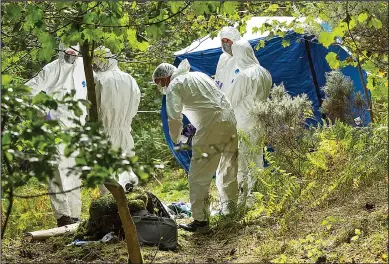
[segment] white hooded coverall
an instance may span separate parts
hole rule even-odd
[[[56,99],[63,99],[64,95],[70,91],[75,90],[75,99],[87,99],[87,90],[86,81],[84,73],[83,59],[78,56],[73,64],[66,63],[64,59],[64,52],[59,52],[59,58],[44,66],[37,76],[27,82],[25,85],[32,88],[32,94],[35,95],[42,91]],[[64,151],[65,147],[62,143],[57,146],[60,155],[58,167],[54,172],[54,176],[49,182],[49,192],[57,194],[49,195],[55,218],[58,219],[64,216],[68,216],[72,218],[80,218],[82,205],[80,188],[81,184],[81,180],[78,174],[72,173],[68,175],[69,169],[75,166],[75,153],[69,157],[64,157]],[[65,105],[59,105],[57,110],[51,109],[49,113],[51,119],[58,120],[65,129],[75,125],[69,118],[77,118],[72,111],[68,110]],[[87,112],[85,106],[80,104],[79,107],[83,110],[83,114],[80,118],[80,122],[84,125]],[[72,190],[73,191],[64,193],[64,191]],[[64,49],[60,44],[60,50]],[[79,47],[74,47],[77,51]]]
[[[215,81],[221,89],[228,90],[231,84],[231,80],[233,79],[233,67],[230,61],[233,56],[226,52],[222,46],[222,48],[223,52],[220,57],[217,65],[215,77]],[[239,32],[236,28],[232,27],[224,27],[220,32],[220,39],[226,38],[230,40],[234,43],[242,38]]]
[[[96,73],[94,76],[96,87],[99,118],[103,125],[105,131],[109,137],[114,148],[120,148],[130,156],[134,156],[133,147],[134,149],[134,141],[131,132],[132,130],[131,123],[137,112],[140,101],[140,90],[134,78],[130,75],[120,70],[117,65],[117,60],[112,58],[108,58],[105,65],[102,66],[103,70]],[[126,184],[134,185],[138,185],[138,177],[131,170],[120,173],[118,181],[125,189]],[[113,57],[109,49],[105,49],[107,57]],[[106,192],[105,188],[99,187],[102,193]]]
[[[182,127],[182,113],[186,115],[191,123],[197,130],[192,142],[192,157],[189,172],[190,202],[194,220],[202,221],[206,220],[209,213],[209,207],[206,202],[213,174],[217,169],[216,182],[221,202],[221,209],[224,214],[228,214],[229,210],[228,205],[230,201],[236,204],[238,191],[237,180],[237,149],[238,141],[234,114],[229,102],[211,78],[204,74],[199,72],[189,72],[190,66],[186,59],[180,65],[175,73],[171,77],[171,81],[166,92],[166,102],[170,135],[173,141],[178,144]]]
[[[256,147],[255,150],[249,147],[246,143],[241,140],[239,141],[238,172],[238,182],[240,190],[249,194],[251,191],[255,182],[248,167],[250,162],[254,161],[256,168],[263,168],[263,147],[257,147],[258,141],[262,131],[260,122],[253,116],[252,111],[255,105],[267,99],[270,94],[270,90],[272,85],[272,78],[269,72],[260,65],[249,42],[245,40],[240,40],[232,44],[233,57],[230,61],[234,73],[236,72],[235,76],[229,89],[227,90],[222,89],[229,100],[234,111],[237,122],[238,131],[244,132],[249,138],[251,145]]]

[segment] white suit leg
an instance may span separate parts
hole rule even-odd
[[[209,212],[209,206],[204,202],[209,193],[209,188],[213,174],[217,169],[216,183],[222,205],[223,213],[228,214],[228,201],[237,202],[237,196],[238,192],[236,174],[237,176],[237,144],[236,129],[234,124],[230,122],[219,122],[212,125],[212,128],[204,134],[199,130],[196,134],[193,140],[193,154],[189,171],[190,197],[192,207],[193,219],[201,221],[206,219]],[[207,153],[207,157],[203,157],[203,153]]]
[[[254,162],[255,168],[263,169],[264,166],[263,161],[263,148],[253,150],[247,143],[241,140],[239,143],[239,154],[238,159],[239,167],[238,174],[239,196],[239,203],[245,202],[251,194],[252,190],[255,186],[256,180],[255,176],[253,175],[255,169],[250,169],[249,166],[251,162]],[[251,135],[250,140],[252,145],[257,147],[258,142],[257,137]]]
[[[50,198],[55,218],[58,219],[64,215],[69,216],[73,218],[80,218],[81,214],[82,201],[81,200],[81,189],[76,187],[81,186],[81,180],[77,174],[71,173],[67,176],[69,170],[75,166],[75,161],[74,157],[68,157],[68,158],[63,155],[64,149],[64,145],[58,145],[58,150],[60,155],[60,159],[58,167],[54,173],[54,177],[49,183],[49,192],[57,194],[50,195]],[[65,192],[69,190],[73,191]]]
[[[190,165],[189,174],[189,187],[191,207],[192,212],[194,220],[202,221],[206,220],[209,213],[209,207],[206,200],[207,200],[212,177],[218,166],[220,159],[221,154],[216,152],[210,153],[209,148],[205,147],[210,143],[207,140],[206,136],[202,136],[193,139],[193,146],[192,157]],[[202,156],[202,153],[207,153],[208,157]]]
[[[237,179],[238,165],[237,161],[238,155],[238,139],[235,127],[228,129],[227,127],[224,131],[231,131],[221,137],[223,140],[223,149],[219,166],[216,176],[216,185],[218,189],[220,200],[222,213],[226,215],[230,213],[229,206],[229,202],[237,203],[238,197],[238,184]],[[232,137],[233,134],[236,137]]]

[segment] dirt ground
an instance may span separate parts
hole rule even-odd
[[[211,221],[211,230],[207,235],[186,232],[179,229],[178,248],[173,251],[161,251],[156,247],[142,246],[142,255],[145,263],[261,263],[265,262],[302,263],[346,262],[363,263],[388,263],[388,220],[387,185],[379,187],[374,186],[359,193],[346,197],[341,197],[313,210],[309,209],[303,211],[300,218],[286,230],[273,218],[262,216],[245,222],[233,221]],[[125,243],[121,242],[109,244],[98,243],[81,246],[66,246],[74,240],[72,235],[61,237],[54,237],[42,242],[25,242],[19,239],[9,239],[2,241],[2,254],[1,258],[3,263],[127,263],[127,253]],[[191,219],[180,219],[177,223],[187,222]]]

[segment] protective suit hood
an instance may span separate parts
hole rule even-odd
[[[179,65],[177,68],[178,69],[174,71],[171,77],[171,81],[177,77],[178,76],[182,74],[188,73],[190,70],[190,65],[188,60],[186,59],[184,59]]]
[[[99,71],[106,71],[111,70],[118,69],[118,62],[117,60],[110,50],[111,49],[106,48],[102,46],[94,50],[94,65],[95,63]]]
[[[231,85],[231,79],[229,78],[232,73],[233,68],[230,62],[233,56],[232,56],[227,52],[225,50],[222,44],[222,49],[223,53],[220,57],[217,65],[215,77],[215,80],[218,86],[223,90],[228,90],[230,85]],[[232,27],[224,27],[220,32],[219,36],[221,40],[224,38],[230,39],[233,43],[240,40],[241,36],[239,32],[236,28]],[[234,54],[234,51],[231,52]]]
[[[234,55],[232,59],[234,62],[234,67],[240,70],[243,70],[250,67],[259,65],[259,61],[258,60],[255,56],[254,52],[251,46],[248,41],[244,40],[240,40],[238,41],[233,43],[232,48],[233,53]]]

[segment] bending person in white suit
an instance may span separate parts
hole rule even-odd
[[[216,184],[218,189],[222,207],[222,214],[230,214],[230,205],[236,204],[238,196],[237,176],[237,148],[238,144],[235,118],[229,102],[211,78],[200,72],[189,72],[190,66],[188,61],[184,60],[178,67],[165,63],[160,64],[153,73],[153,81],[158,85],[158,89],[166,96],[166,105],[168,117],[169,132],[173,142],[178,145],[183,127],[182,118],[185,113],[192,125],[197,129],[192,141],[193,155],[190,163],[189,178],[190,200],[194,221],[187,225],[180,225],[183,229],[193,232],[198,230],[200,231],[208,228],[209,205],[207,207],[207,199],[212,178],[217,169]]]

